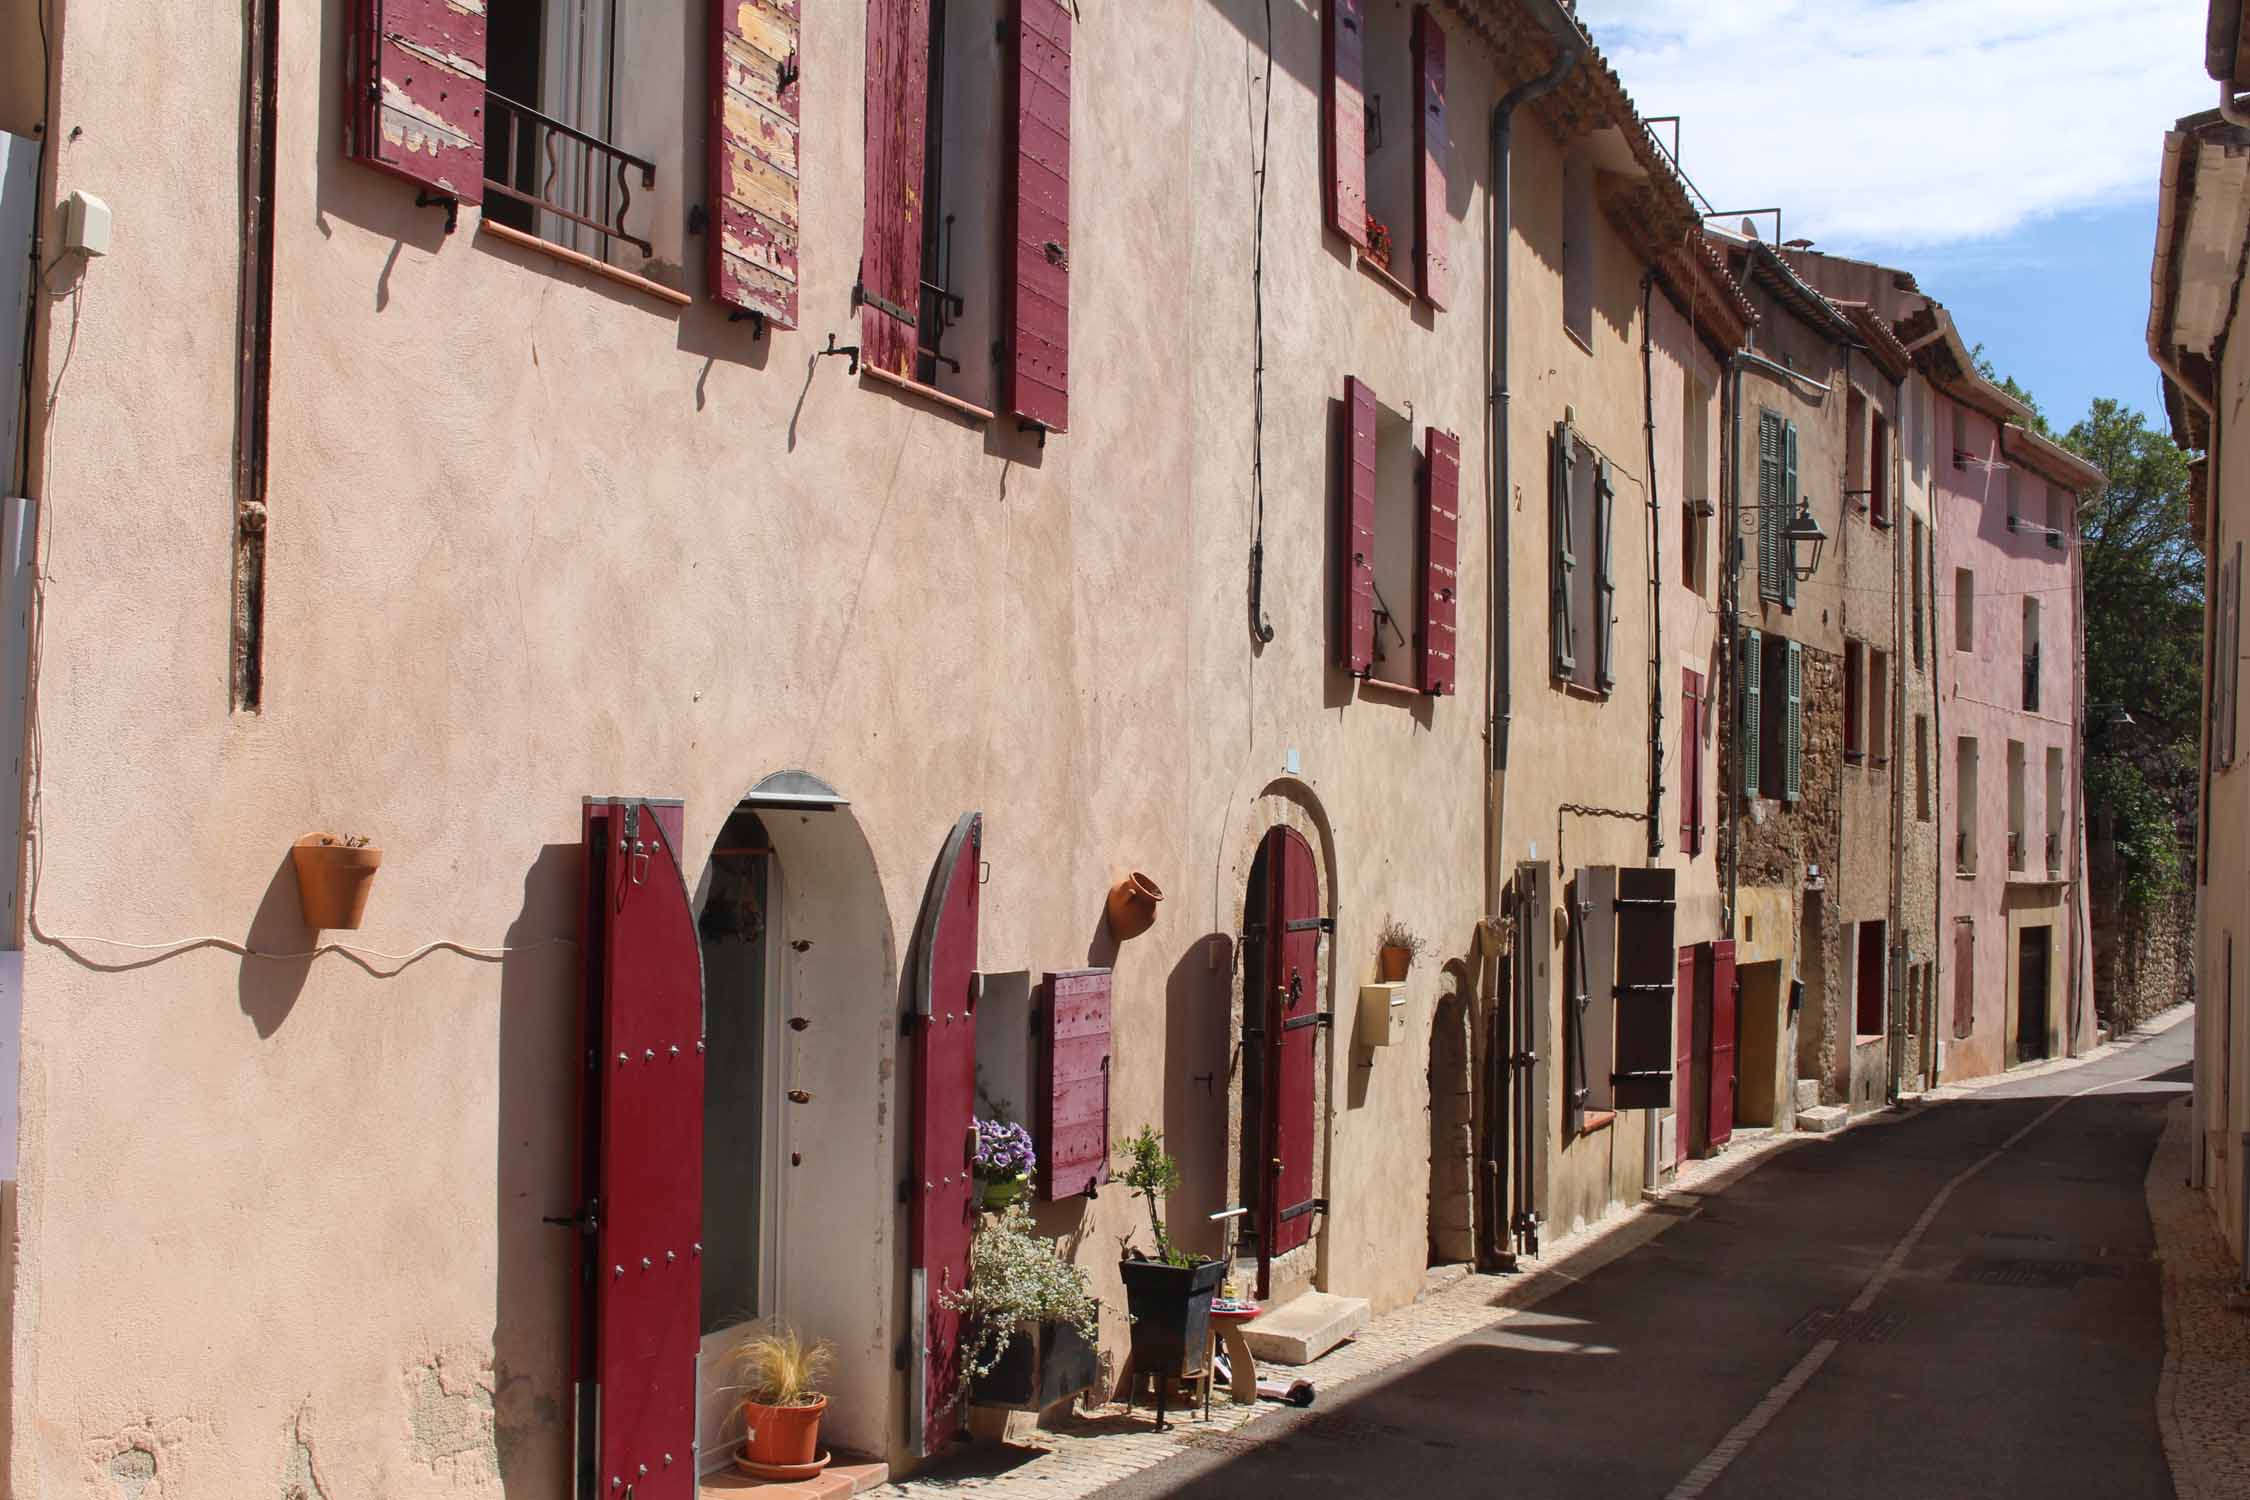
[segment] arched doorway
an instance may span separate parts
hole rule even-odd
[[[1275,825],[1266,832],[1252,865],[1245,897],[1243,992],[1241,998],[1240,1156],[1235,1174],[1244,1215],[1245,1243],[1256,1245],[1258,1297],[1274,1296],[1275,1265],[1307,1245],[1323,1203],[1318,1195],[1323,1153],[1320,1129],[1323,987],[1320,978],[1320,939],[1325,925],[1317,863],[1309,841],[1293,827]]]
[[[1440,997],[1431,1031],[1428,1076],[1430,1124],[1429,1257],[1431,1265],[1451,1265],[1476,1260],[1473,1191],[1475,1104],[1471,1008],[1458,990]]]

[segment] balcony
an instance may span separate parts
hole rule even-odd
[[[2022,705],[2025,712],[2038,712],[2040,708],[2040,653],[2036,648],[2024,654],[2022,667],[2023,677]]]
[[[487,154],[486,193],[500,195],[504,204],[487,199],[487,217],[605,263],[616,240],[637,248],[644,259],[654,255],[652,240],[625,227],[632,204],[635,177],[645,194],[654,187],[655,164],[489,89],[486,94],[487,137],[504,142],[502,155]],[[584,241],[598,237],[599,247],[590,250]],[[491,175],[496,163],[505,175]]]

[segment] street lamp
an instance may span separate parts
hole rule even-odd
[[[1790,549],[1792,573],[1800,583],[1808,581],[1816,570],[1827,535],[1810,511],[1808,496],[1800,500],[1800,509],[1784,530],[1783,536]]]

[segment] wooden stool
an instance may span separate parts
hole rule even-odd
[[[1231,1378],[1230,1393],[1235,1405],[1252,1405],[1258,1400],[1255,1362],[1244,1329],[1262,1313],[1262,1308],[1239,1311],[1211,1310],[1211,1347],[1224,1346],[1230,1366]],[[1206,1380],[1215,1363],[1207,1353]]]

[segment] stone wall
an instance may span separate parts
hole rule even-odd
[[[2194,998],[2194,901],[2192,889],[2183,889],[2147,907],[2137,907],[2125,902],[2113,845],[2099,841],[2091,846],[2089,890],[2093,948],[2094,1000],[2099,1023],[2114,1035],[2177,1003]]]

